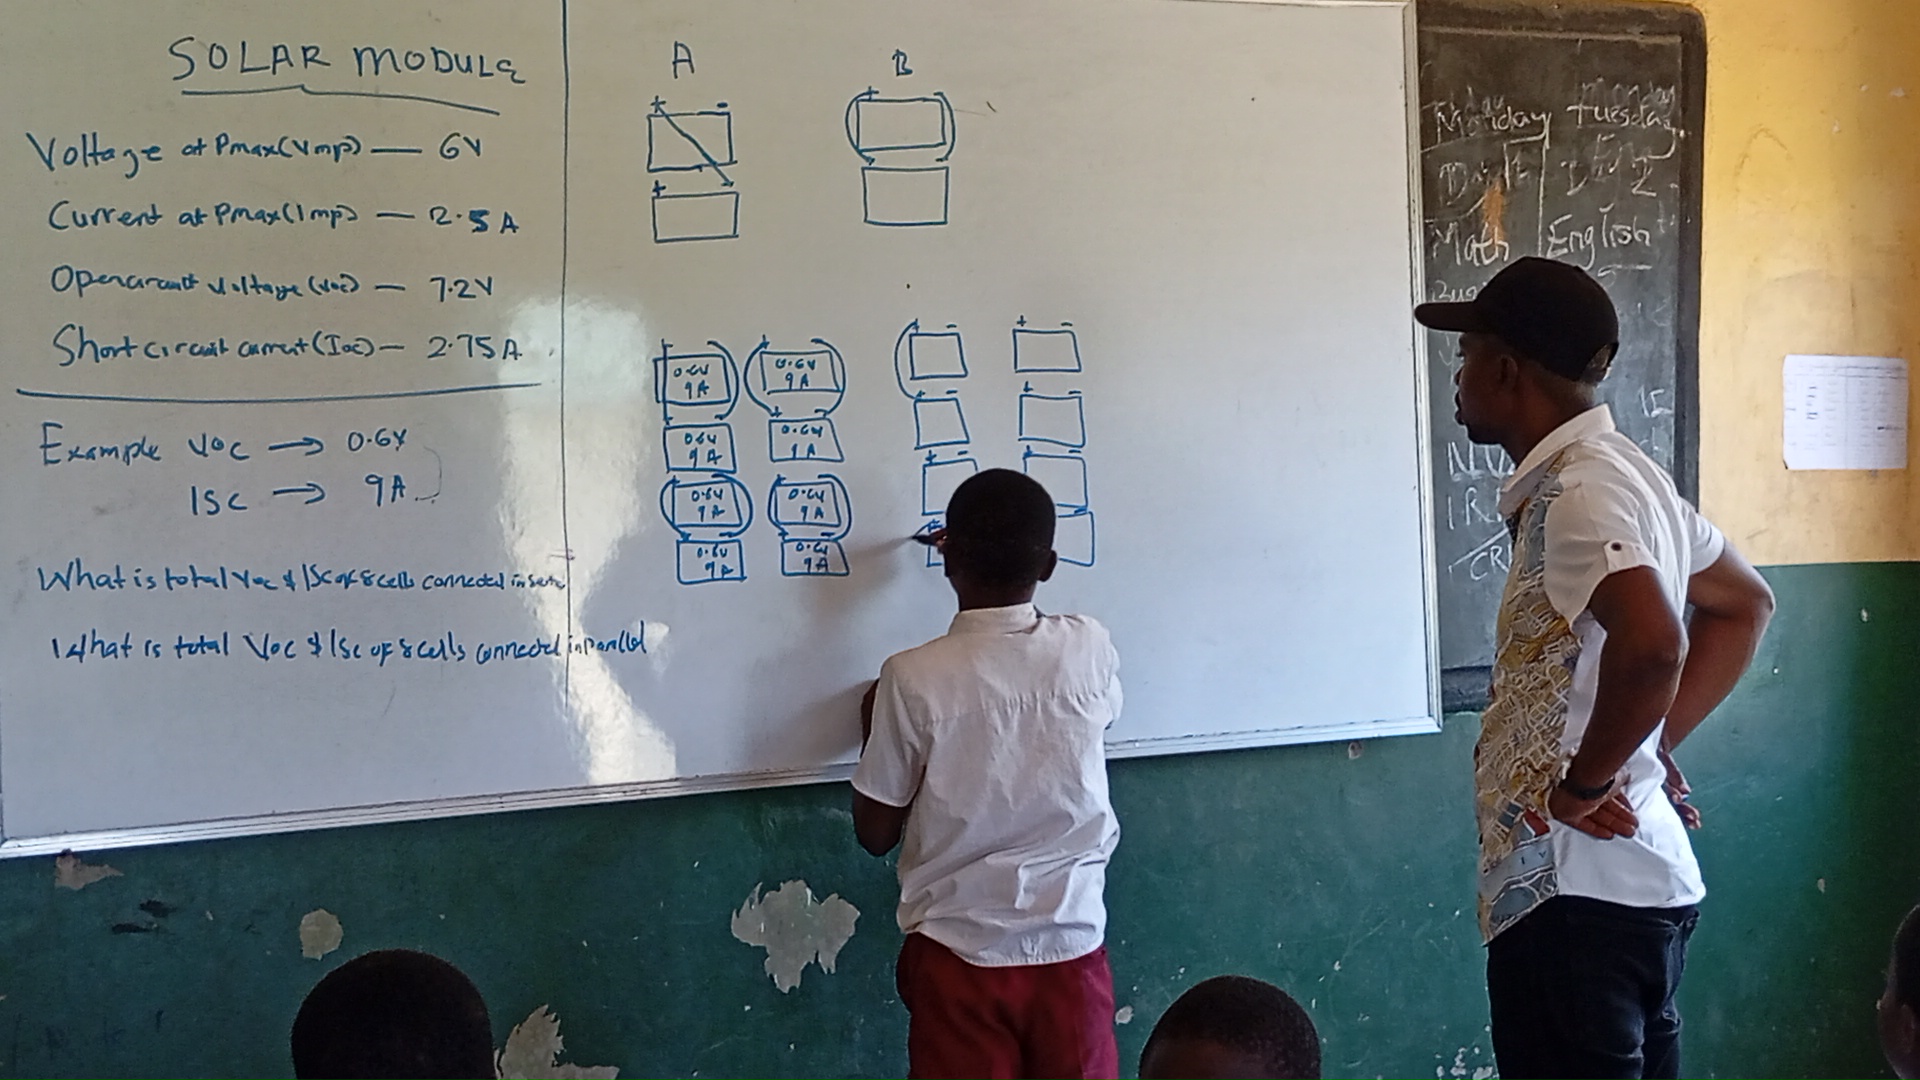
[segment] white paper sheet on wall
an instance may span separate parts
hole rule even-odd
[[[1907,466],[1908,370],[1903,359],[1789,354],[1784,362],[1784,459],[1791,470],[1902,469]]]

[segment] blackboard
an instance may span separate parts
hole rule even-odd
[[[1620,427],[1672,472],[1684,495],[1697,498],[1697,335],[1705,54],[1704,26],[1698,14],[1675,5],[1640,3],[1530,5],[1482,0],[1427,0],[1419,5],[1419,77],[1426,289],[1429,300],[1467,300],[1500,266],[1528,254],[1562,259],[1584,266],[1606,286],[1621,313],[1622,352],[1603,391]],[[1497,508],[1499,487],[1513,465],[1498,447],[1474,447],[1454,419],[1452,378],[1458,363],[1453,335],[1432,334],[1429,340],[1432,466],[1443,699],[1447,710],[1484,707],[1495,617],[1511,545]]]

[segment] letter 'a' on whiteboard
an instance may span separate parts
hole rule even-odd
[[[1098,617],[1120,650],[1127,708],[1107,734],[1114,757],[1437,731],[1422,340],[1410,315],[1420,287],[1410,1],[984,0],[956,6],[821,0],[784,14],[757,0],[466,0],[456,22],[426,2],[293,2],[149,0],[102,20],[90,5],[13,3],[0,45],[0,96],[23,139],[0,170],[23,213],[0,225],[0,429],[12,434],[0,559],[8,575],[0,652],[0,856],[842,779],[858,755],[858,693],[888,655],[944,633],[954,604],[937,551],[907,538],[940,525],[955,487],[985,468],[1024,470],[1050,490],[1060,568],[1038,596],[1043,609]]]
[[[1905,469],[1908,461],[1908,366],[1904,359],[1840,356],[1788,355],[1783,364],[1783,444],[1786,466],[1792,470],[1860,470]]]

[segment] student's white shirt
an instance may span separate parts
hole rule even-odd
[[[1608,575],[1643,566],[1654,569],[1676,612],[1684,612],[1689,578],[1717,561],[1726,546],[1722,534],[1679,495],[1669,476],[1634,442],[1616,430],[1609,408],[1600,405],[1563,424],[1532,450],[1503,487],[1499,508],[1510,518],[1531,499],[1546,498],[1543,581],[1546,598],[1570,627],[1578,645],[1558,751],[1563,761],[1577,751],[1592,714],[1606,632],[1587,608],[1593,591]],[[1698,903],[1706,892],[1684,825],[1663,791],[1664,769],[1656,756],[1664,722],[1636,749],[1625,765],[1626,793],[1640,823],[1635,837],[1600,840],[1553,820],[1550,839],[1558,894],[1589,897],[1635,907],[1666,908]]]
[[[898,863],[901,897],[897,916],[902,931],[922,933],[977,966],[1033,965],[1077,959],[1099,948],[1105,936],[1104,877],[1120,831],[1108,795],[1103,734],[1122,709],[1117,656],[1105,627],[1089,617],[1040,615],[1031,603],[1012,607],[961,611],[945,636],[889,658],[879,676],[871,734],[853,778],[854,788],[873,800],[897,807],[910,804]]]

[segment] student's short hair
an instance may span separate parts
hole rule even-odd
[[[495,1075],[491,1026],[484,1001],[474,984],[452,964],[426,953],[396,949],[370,952],[345,963],[322,979],[306,997],[292,1026],[291,1049],[296,1077],[391,1077],[490,1078]]]
[[[1896,933],[1893,946],[1893,988],[1895,1000],[1920,1014],[1920,905],[1907,912]]]
[[[1320,1078],[1321,1043],[1310,1017],[1291,995],[1270,983],[1244,976],[1228,975],[1207,979],[1190,988],[1166,1010],[1150,1035],[1142,1054],[1143,1066],[1159,1042],[1210,1041],[1261,1061],[1266,1078]]]
[[[1054,502],[1043,486],[1025,474],[1005,469],[991,469],[977,473],[959,485],[949,500],[946,518],[947,535],[942,558],[982,584],[993,586],[1018,586],[1035,582],[1044,574],[1053,543],[1056,512]]]

